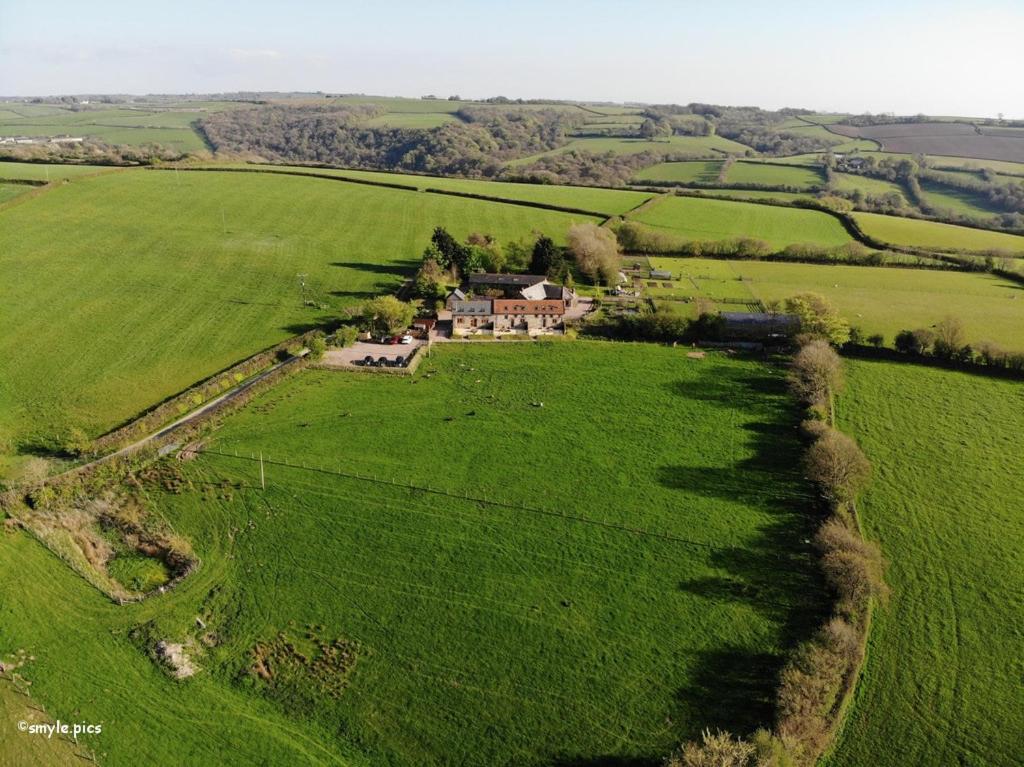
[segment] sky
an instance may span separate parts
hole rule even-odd
[[[930,0],[781,0],[754,2],[747,0],[649,0],[642,2],[591,0],[434,0],[325,1],[147,0],[0,0],[0,96],[115,93],[202,93],[240,91],[318,91],[380,95],[551,98],[621,102],[686,103],[694,101],[775,108],[790,106],[830,111],[1024,118],[1024,0]]]

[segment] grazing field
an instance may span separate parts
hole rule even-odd
[[[539,154],[510,161],[509,165],[520,165],[530,163],[545,155],[552,155],[574,150],[599,154],[610,152],[617,154],[633,154],[643,152],[649,152],[663,154],[687,154],[697,157],[720,156],[728,154],[742,154],[749,151],[749,147],[716,135],[709,136],[675,136],[658,139],[600,137],[572,139],[564,146]]]
[[[0,181],[0,204],[31,190],[33,187],[22,184],[5,184]]]
[[[75,178],[79,176],[115,170],[107,166],[73,165],[12,162],[0,162],[0,180],[8,179],[19,180],[35,180],[44,181]]]
[[[1020,649],[1024,636],[1024,525],[1018,501],[1024,496],[1024,453],[1019,448],[1024,425],[1024,387],[1018,383],[906,364],[848,362],[848,391],[838,402],[839,421],[860,443],[876,467],[874,481],[859,507],[868,536],[879,541],[891,565],[887,577],[893,592],[890,603],[875,613],[865,671],[837,752],[828,764],[837,767],[901,767],[905,765],[981,765],[1007,767],[1020,764],[1024,709],[1020,704],[1021,664]]]
[[[100,107],[76,111],[56,108],[43,113],[36,110],[26,111],[24,105],[17,105],[15,113],[24,113],[14,117],[0,117],[0,136],[12,136],[51,137],[63,135],[93,138],[109,143],[137,146],[154,143],[182,151],[204,150],[205,144],[192,127],[192,123],[201,118],[206,110],[201,107],[194,107],[177,112],[151,109],[134,109],[119,107]]]
[[[823,245],[841,245],[852,240],[839,221],[827,214],[817,211],[776,206],[689,197],[665,197],[636,214],[635,219],[642,223],[668,230],[690,239],[717,240],[739,237],[749,237],[763,239],[771,245],[780,248],[793,243],[815,243]]]
[[[993,206],[984,195],[967,190],[960,189],[925,179],[920,182],[924,202],[937,210],[950,212],[984,219],[991,218],[1000,211]]]
[[[885,152],[973,158],[979,160],[992,160],[1016,162],[1024,162],[1024,137],[1009,135],[979,135],[971,124],[952,122],[936,122],[932,123],[915,123],[858,127],[842,125],[831,126],[831,130],[853,137],[873,139],[879,142]]]
[[[807,188],[820,186],[824,184],[824,176],[818,169],[795,166],[783,166],[752,162],[744,162],[740,161],[733,164],[729,169],[726,176],[726,182],[730,184],[754,184],[770,186],[785,186],[801,188]]]
[[[687,162],[667,162],[645,168],[639,171],[635,177],[638,181],[652,181],[677,182],[682,184],[698,182],[703,183],[713,183],[717,182],[722,165],[722,161],[689,161]]]
[[[816,292],[828,298],[841,314],[867,334],[881,333],[890,347],[897,331],[931,326],[950,314],[963,320],[969,342],[992,341],[1010,349],[1024,351],[1024,296],[1019,285],[987,274],[876,267],[662,257],[650,257],[651,266],[671,271],[676,281],[672,294],[678,297],[702,298],[717,303],[741,302],[754,304],[778,301],[802,292]],[[727,311],[736,307],[719,306]]]
[[[904,204],[907,203],[904,189],[897,183],[855,174],[840,173],[836,172],[833,176],[835,190],[852,193],[859,189],[867,196],[883,197],[890,194],[897,194]]]
[[[949,314],[963,320],[969,342],[992,341],[1012,349],[1024,351],[1024,292],[1019,285],[998,277],[984,274],[874,267],[732,261],[736,276],[748,281],[755,296],[765,302],[782,299],[800,292],[811,291],[825,295],[851,323],[862,328],[866,334],[882,333],[890,346],[898,330],[932,326]]]
[[[371,171],[322,169],[299,166],[256,166],[331,175],[385,183],[409,185],[422,190],[435,189],[468,193],[519,201],[534,202],[591,211],[608,216],[623,214],[652,197],[652,193],[626,190],[607,190],[602,188],[515,183],[462,179]],[[239,165],[234,167],[255,167],[250,165]]]
[[[722,354],[691,361],[682,350],[648,345],[578,342],[440,346],[412,378],[319,372],[299,373],[230,418],[209,442],[212,451],[178,466],[188,483],[181,495],[150,494],[165,518],[191,540],[204,564],[180,588],[144,604],[119,607],[105,601],[23,534],[0,536],[0,646],[24,648],[37,659],[25,669],[35,697],[54,716],[82,715],[134,736],[94,740],[109,766],[172,762],[184,752],[195,765],[270,763],[434,765],[648,764],[707,725],[745,733],[772,720],[771,694],[784,651],[812,630],[827,602],[808,544],[810,494],[798,468],[797,413],[785,392],[784,371]],[[183,684],[170,682],[145,653],[160,638],[183,640],[206,631],[217,641],[194,651],[200,674]],[[356,658],[344,675],[322,676],[318,640],[351,649]],[[390,481],[452,490],[508,504],[487,504],[405,488]],[[258,490],[256,450],[268,457],[266,491]],[[273,652],[268,675],[254,673],[259,658]],[[363,481],[330,473],[338,469],[384,481]],[[284,461],[326,468],[326,472],[280,466]],[[39,610],[51,597],[61,610]]]
[[[1016,235],[930,221],[868,213],[852,213],[854,218],[866,234],[885,243],[901,246],[962,251],[999,251],[1013,254],[1024,255],[1024,237]]]
[[[814,193],[784,192],[765,190],[748,190],[725,188],[703,188],[695,191],[701,196],[715,198],[736,198],[746,200],[773,200],[787,202],[791,202],[795,200],[810,200],[815,199]]]
[[[0,337],[0,450],[6,454],[51,448],[73,424],[97,435],[172,394],[367,297],[395,289],[414,268],[434,226],[444,225],[461,238],[474,231],[490,232],[502,242],[541,230],[563,242],[569,224],[592,219],[520,206],[270,174],[182,173],[130,170],[75,181],[0,212],[0,310],[4,332]],[[306,274],[307,294],[317,306],[302,306],[297,274]]]

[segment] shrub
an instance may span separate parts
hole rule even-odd
[[[318,360],[322,358],[327,346],[325,339],[319,335],[310,339],[307,345],[309,352],[309,358],[312,360]]]
[[[948,316],[936,324],[932,351],[935,357],[950,360],[960,357],[961,352],[965,345],[965,333],[961,321],[954,317]]]
[[[895,338],[894,343],[896,350],[904,354],[919,355],[926,355],[931,348],[934,339],[934,335],[930,330],[924,329],[918,329],[916,330],[903,330],[898,333]]]
[[[342,348],[350,346],[354,344],[358,338],[359,332],[357,327],[346,325],[339,328],[336,332],[334,338],[335,345]]]
[[[764,752],[765,748],[761,743],[755,744],[733,736],[728,732],[704,730],[699,743],[693,742],[688,743],[665,761],[664,767],[767,767],[769,762]]]
[[[811,338],[822,338],[837,346],[841,346],[850,340],[850,328],[848,322],[839,315],[826,298],[818,294],[808,292],[793,296],[782,302],[783,312],[799,316],[801,333]]]
[[[808,450],[805,460],[806,469],[811,480],[819,485],[824,496],[831,501],[840,502],[852,500],[859,492],[865,488],[870,478],[871,466],[855,441],[848,436],[834,429],[827,429]]]
[[[829,401],[830,395],[841,392],[844,384],[842,361],[832,347],[824,340],[812,340],[803,346],[795,356],[792,363],[789,378],[791,389],[798,398],[805,402],[822,406]]]
[[[868,336],[866,340],[868,344],[876,348],[881,348],[884,346],[885,340],[884,336],[881,334],[873,334]]]
[[[815,538],[815,544],[822,554],[822,566],[827,578],[839,597],[839,608],[845,612],[853,614],[872,596],[885,600],[888,595],[888,588],[884,581],[885,561],[877,544],[865,540],[838,519],[833,518],[821,526]]]

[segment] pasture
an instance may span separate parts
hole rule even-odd
[[[627,190],[610,190],[601,188],[535,184],[474,180],[374,171],[312,168],[304,166],[257,166],[240,164],[226,167],[252,168],[257,167],[331,175],[381,183],[409,185],[421,190],[434,189],[482,195],[510,200],[539,203],[591,211],[608,217],[623,214],[652,197],[652,193]]]
[[[841,223],[832,216],[818,211],[777,206],[690,197],[665,196],[631,217],[642,223],[670,231],[688,239],[717,240],[739,237],[760,238],[778,249],[794,243],[813,243],[821,245],[841,245],[852,240]]]
[[[772,186],[783,186],[801,188],[821,187],[824,183],[824,177],[819,169],[794,166],[788,166],[763,163],[738,161],[731,165],[726,174],[726,183],[742,185],[746,184]]]
[[[939,211],[970,216],[975,218],[990,219],[1000,210],[991,204],[985,195],[966,190],[960,189],[925,179],[920,182],[924,202]]]
[[[949,314],[963,320],[969,343],[991,341],[1010,349],[1024,352],[1024,291],[1015,283],[987,274],[877,267],[661,257],[650,257],[653,267],[671,270],[677,281],[676,294],[714,302],[768,303],[809,291],[824,295],[850,323],[859,327],[867,334],[881,333],[890,347],[899,330],[932,326]],[[736,310],[728,305],[718,308]]]
[[[931,221],[857,212],[852,215],[864,232],[871,237],[891,245],[941,250],[974,252],[997,251],[1015,255],[1024,255],[1024,237],[1007,233],[972,228]]]
[[[11,200],[32,189],[32,187],[24,184],[7,184],[0,182],[0,204]]]
[[[619,154],[634,154],[642,152],[649,152],[659,154],[681,154],[695,157],[719,157],[729,154],[742,154],[750,150],[747,146],[716,135],[709,136],[674,136],[655,139],[603,137],[584,137],[571,139],[565,145],[543,153],[513,160],[507,164],[514,166],[528,164],[544,156],[560,154],[573,150],[598,154],[608,153]]]
[[[0,165],[0,179],[46,181],[68,179],[91,174],[115,170],[108,166],[32,163],[2,161]]]
[[[460,238],[474,231],[489,232],[503,242],[541,231],[563,242],[569,224],[589,218],[513,205],[279,175],[204,172],[186,173],[128,170],[73,181],[0,212],[0,325],[0,373],[0,474],[10,470],[10,454],[52,449],[73,424],[97,435],[165,398],[255,352],[332,317],[368,297],[394,289],[413,271],[434,227],[442,224]],[[307,296],[316,306],[303,306],[297,275],[306,274]]]
[[[833,176],[833,186],[838,191],[852,193],[859,189],[866,196],[882,197],[892,194],[898,195],[903,204],[907,204],[906,193],[902,186],[898,183],[861,175],[836,172]]]
[[[1024,497],[1024,453],[1019,449],[1024,423],[1024,390],[1020,383],[906,364],[848,361],[848,391],[837,401],[840,425],[856,437],[875,466],[874,482],[859,506],[868,537],[879,541],[890,563],[887,579],[893,589],[890,603],[875,612],[866,665],[846,727],[834,757],[826,763],[833,767],[901,767],[905,765],[984,765],[1006,767],[1019,764],[1024,711],[1020,704],[1021,643],[1024,638],[1024,522],[1019,512],[1019,499]]]
[[[640,182],[647,181],[675,182],[683,185],[696,182],[709,184],[717,182],[723,162],[719,160],[705,161],[664,162],[645,168],[637,172],[635,179]]]
[[[204,565],[179,588],[142,605],[110,605],[24,534],[0,536],[0,599],[11,611],[0,625],[0,646],[24,648],[38,659],[25,670],[36,699],[62,718],[81,708],[122,736],[93,741],[107,764],[167,763],[187,752],[191,764],[278,763],[405,765],[462,764],[531,765],[653,762],[706,725],[746,732],[770,721],[772,687],[785,650],[815,627],[826,601],[809,546],[809,492],[798,468],[797,411],[787,397],[782,370],[722,354],[689,361],[682,350],[648,345],[579,342],[442,346],[411,379],[310,371],[291,378],[226,420],[197,461],[177,465],[189,484],[180,495],[146,492],[175,530],[191,539]],[[197,637],[196,615],[217,642],[195,649],[200,674],[185,683],[171,683],[145,653],[155,639]],[[342,689],[320,676],[317,642],[339,643],[356,653]],[[253,452],[268,456],[266,491],[258,490]],[[270,675],[252,671],[267,647],[276,648]],[[410,489],[390,481],[451,490],[451,497]],[[60,611],[29,609],[59,595]]]

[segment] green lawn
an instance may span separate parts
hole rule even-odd
[[[838,401],[841,425],[857,438],[875,466],[875,481],[861,503],[861,515],[869,537],[878,540],[891,564],[888,579],[894,593],[888,606],[876,611],[865,672],[837,752],[828,763],[837,767],[902,767],[906,765],[980,765],[1006,767],[1020,764],[1024,709],[1021,705],[1021,647],[1024,640],[1024,525],[1019,502],[1024,495],[1024,454],[1019,447],[1024,425],[1024,388],[1020,383],[903,364],[850,361],[848,392]]]
[[[229,365],[367,297],[394,289],[414,268],[434,226],[444,225],[460,238],[479,230],[505,241],[542,230],[562,242],[569,225],[587,217],[497,203],[269,174],[157,172],[133,169],[75,181],[0,212],[0,360],[0,454],[46,446],[75,423],[94,435]],[[311,293],[327,310],[301,306],[297,275],[306,274]]]
[[[929,221],[867,213],[853,213],[854,217],[866,234],[881,241],[895,245],[946,250],[979,251],[995,250],[1024,256],[1024,237],[1015,235]]]
[[[412,379],[328,372],[301,372],[226,420],[209,444],[219,452],[179,466],[193,485],[180,495],[150,494],[169,524],[191,539],[203,564],[179,589],[144,604],[119,607],[103,599],[24,534],[0,536],[0,648],[24,648],[37,659],[24,670],[37,700],[54,716],[79,716],[104,723],[103,737],[92,740],[108,766],[177,763],[187,753],[189,764],[329,764],[426,765],[648,764],[707,725],[745,732],[770,721],[772,688],[784,652],[819,622],[824,599],[807,539],[809,493],[798,469],[797,412],[786,395],[783,371],[722,354],[691,361],[678,349],[648,345],[579,342],[441,346]],[[339,696],[304,663],[280,661],[272,685],[250,675],[253,648],[282,634],[310,659],[318,657],[308,638],[355,643],[358,662]],[[169,682],[145,654],[156,639],[182,640],[208,631],[217,642],[195,652],[200,674],[186,683]],[[391,479],[503,501],[497,506],[392,486]],[[267,464],[267,491],[257,490],[257,450],[270,460],[325,467],[329,472]],[[386,480],[371,483],[328,473],[336,469]]]
[[[824,177],[818,168],[808,168],[796,166],[783,166],[752,162],[739,161],[733,164],[727,172],[726,182],[730,184],[753,184],[777,186],[789,186],[801,188],[820,186],[824,185]]]
[[[34,188],[23,184],[5,184],[0,181],[0,203],[6,202]]]
[[[822,245],[842,245],[851,239],[839,221],[830,215],[818,211],[766,205],[689,197],[666,197],[639,212],[634,218],[642,223],[668,230],[690,239],[717,240],[743,236],[762,239],[779,248],[794,243],[814,243]]]

